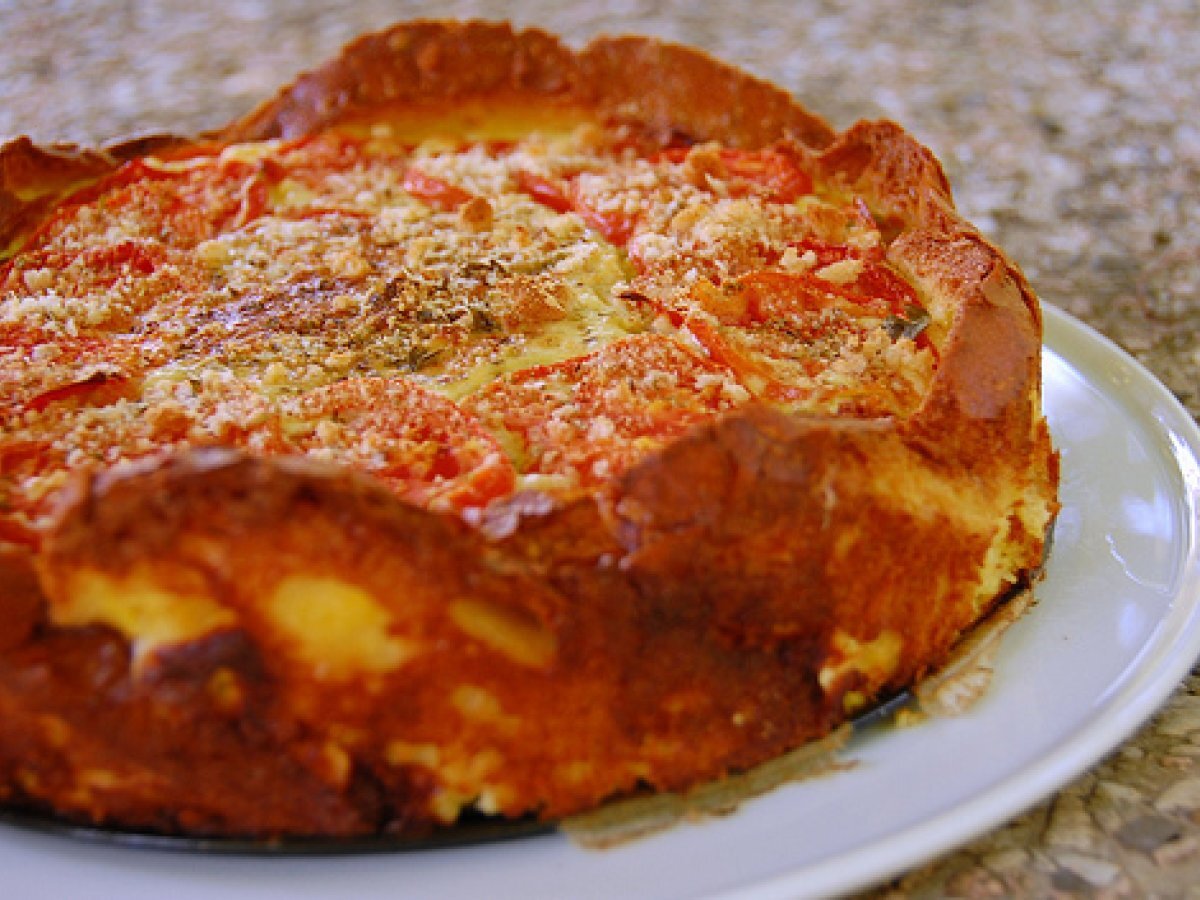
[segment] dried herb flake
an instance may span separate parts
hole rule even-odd
[[[903,338],[914,340],[927,328],[931,321],[928,312],[923,308],[913,303],[905,307],[903,315],[889,315],[882,325],[886,332],[893,341],[897,341]]]

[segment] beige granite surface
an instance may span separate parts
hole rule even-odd
[[[26,132],[41,140],[96,142],[154,130],[194,132],[242,113],[292,74],[317,63],[358,32],[414,16],[479,16],[540,25],[578,41],[600,31],[646,33],[698,45],[786,86],[840,127],[863,115],[895,117],[931,146],[945,162],[962,209],[1017,258],[1042,296],[1111,336],[1152,370],[1196,416],[1200,408],[1200,6],[1195,0],[1100,0],[1079,4],[1048,0],[841,2],[552,2],[242,1],[211,4],[194,0],[76,2],[0,0],[0,138]],[[1200,674],[1192,674],[1159,715],[1101,764],[1029,812],[961,849],[922,866],[873,892],[872,896],[1200,897]]]

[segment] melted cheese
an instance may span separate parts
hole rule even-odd
[[[308,664],[317,678],[345,679],[391,672],[413,658],[417,651],[414,644],[391,632],[392,619],[384,603],[362,588],[331,578],[294,574],[284,579],[267,598],[264,610],[276,632],[284,638],[289,654]]]
[[[494,105],[485,101],[467,100],[435,108],[408,107],[398,110],[387,122],[372,122],[366,126],[349,125],[350,132],[370,137],[380,147],[391,147],[398,143],[423,143],[452,147],[464,141],[497,141],[526,139],[531,135],[563,137],[587,126],[589,119],[582,111],[543,102],[522,106],[512,100],[506,100],[503,115],[498,115]]]
[[[557,642],[554,635],[530,617],[521,614],[517,611],[479,600],[464,598],[452,602],[448,610],[453,623],[470,637],[493,649],[506,658],[523,666],[544,669],[554,661],[557,653]]]
[[[887,629],[871,640],[860,640],[839,629],[831,636],[829,661],[819,670],[818,679],[821,686],[827,693],[856,676],[860,676],[866,685],[875,688],[882,684],[894,671],[900,659],[903,645],[902,637],[896,632]]]
[[[135,669],[139,667],[159,648],[195,640],[222,629],[234,626],[238,621],[234,611],[198,591],[181,591],[166,588],[147,569],[137,569],[119,578],[98,571],[84,570],[73,573],[65,590],[59,592],[49,608],[51,621],[60,626],[108,625],[131,641]]]

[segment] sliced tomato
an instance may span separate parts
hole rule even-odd
[[[41,329],[9,325],[0,328],[0,420],[29,411],[42,412],[54,404],[71,401],[93,405],[106,405],[126,396],[143,367],[142,353],[135,342],[101,335],[60,336],[49,334]],[[51,361],[39,367],[28,366],[29,355],[35,348],[42,348]]]
[[[286,180],[310,187],[316,195],[330,197],[329,176],[356,170],[380,172],[380,181],[390,181],[396,173],[406,171],[412,148],[398,147],[394,149],[375,146],[368,149],[365,140],[347,135],[321,134],[282,143],[274,155]]]
[[[569,196],[567,187],[544,177],[524,170],[519,170],[516,174],[517,189],[526,194],[539,203],[558,213],[565,213],[571,211],[574,207],[573,202]]]
[[[694,352],[674,337],[648,333],[624,338],[586,356],[522,370],[492,384],[464,402],[488,426],[520,437],[525,451],[524,472],[569,475],[581,486],[597,486],[695,425],[739,403],[748,397],[726,369]]]
[[[543,205],[559,213],[575,211],[587,225],[611,243],[620,246],[626,245],[632,236],[637,224],[637,217],[622,211],[604,209],[591,198],[585,196],[578,190],[574,181],[569,179],[561,183],[524,171],[518,171],[517,176],[518,188]]]
[[[426,174],[415,168],[410,168],[405,172],[401,186],[408,193],[431,206],[444,211],[454,211],[474,198],[473,194],[442,179]]]
[[[810,273],[766,270],[750,272],[721,286],[702,280],[688,291],[663,300],[630,290],[621,296],[628,302],[654,310],[680,331],[691,336],[713,361],[734,373],[742,385],[754,395],[777,401],[796,402],[809,396],[812,388],[807,379],[819,374],[828,364],[837,344],[902,314],[897,305],[908,318],[917,307],[912,292],[882,291],[882,297],[826,281]]]
[[[514,139],[490,138],[467,146],[481,146],[489,156],[496,157],[513,151],[518,145],[518,141]]]
[[[715,286],[706,285],[707,291],[693,289],[690,303],[672,305],[662,300],[636,291],[626,291],[620,297],[635,306],[646,308],[665,318],[671,326],[690,336],[718,366],[731,372],[744,387],[756,394],[763,394],[763,386],[776,381],[768,367],[748,354],[737,349],[723,333],[721,322],[746,322],[746,311],[744,302],[737,308],[723,305],[722,315],[714,315],[712,299],[698,300],[699,296],[719,291]]]
[[[748,319],[746,324],[761,323],[825,309],[841,309],[853,317],[885,317],[894,310],[890,299],[876,297],[859,291],[854,288],[835,284],[809,273],[775,272],[763,271],[746,274],[737,280],[734,287],[744,299]]]
[[[0,323],[0,358],[9,353],[18,351],[27,352],[50,337],[47,332],[42,329],[35,327],[10,323]]]
[[[785,148],[769,148],[754,150],[731,148],[720,148],[715,153],[722,169],[722,180],[729,182],[729,196],[739,197],[754,193],[771,202],[788,203],[813,192],[813,181],[797,154]],[[653,156],[654,161],[663,161],[681,165],[695,149],[690,147],[671,147]]]
[[[67,197],[60,208],[63,212],[106,198],[131,187],[157,182],[178,182],[188,177],[188,170],[159,167],[148,163],[141,157],[126,162],[110,173]],[[197,154],[201,158],[209,158],[211,153]],[[44,225],[51,226],[55,220],[51,219]]]
[[[82,258],[85,265],[92,270],[106,270],[143,276],[152,274],[162,262],[165,255],[160,247],[143,242],[131,241],[121,241],[115,244],[92,248],[85,252]]]
[[[363,159],[364,140],[345,134],[322,133],[284,142],[276,155],[282,167],[290,177],[302,177],[307,174],[324,174],[348,169],[361,163]]]
[[[735,370],[755,393],[779,399],[797,399],[807,391],[796,386],[790,378],[774,373],[779,361],[811,377],[828,364],[821,353],[808,354],[803,348],[814,347],[836,329],[844,333],[878,325],[892,312],[889,303],[831,284],[809,273],[760,271],[748,273],[721,289],[693,290],[692,296],[703,315],[695,312],[686,316],[685,326],[714,357]]]
[[[881,263],[866,262],[861,272],[853,283],[853,289],[862,295],[885,302],[894,315],[908,314],[912,307],[920,308],[921,304],[912,286],[889,267]]]
[[[818,269],[849,258],[854,254],[852,248],[844,244],[835,244],[816,237],[806,237],[801,239],[788,242],[788,246],[792,247],[802,256],[812,253],[814,260],[814,268]]]
[[[730,197],[757,195],[770,202],[787,203],[812,192],[813,182],[796,155],[784,149],[771,148],[753,151],[726,148],[717,151],[717,159],[729,188]],[[592,228],[613,244],[624,247],[638,228],[640,216],[624,206],[604,203],[605,198],[594,196],[581,189],[578,178],[566,178],[561,184],[524,171],[517,176],[519,189],[558,213],[573,210]],[[692,150],[688,148],[666,148],[653,157],[652,161],[683,163]]]
[[[18,440],[0,443],[0,472],[8,472],[20,465],[44,455],[49,446],[48,442],[39,440]]]
[[[617,433],[625,436],[670,439],[713,413],[735,406],[741,395],[725,390],[733,384],[724,368],[697,354],[673,337],[654,334],[639,334],[622,339],[592,354],[584,368],[575,400],[613,421]]]
[[[637,217],[618,210],[604,210],[578,198],[575,202],[576,211],[589,227],[601,234],[606,240],[617,246],[624,247],[629,241],[637,227]]]
[[[75,381],[40,393],[26,402],[25,408],[39,413],[52,404],[72,399],[94,401],[100,397],[117,399],[128,382],[128,377],[122,374],[116,374],[99,371]]]
[[[144,240],[123,240],[116,243],[69,250],[47,249],[32,251],[17,258],[21,263],[0,271],[0,289],[26,293],[29,289],[24,274],[32,270],[46,269],[58,275],[71,266],[68,276],[56,278],[55,291],[66,296],[82,296],[93,290],[110,288],[124,277],[141,278],[152,274],[169,258],[166,248],[157,243]]]
[[[202,154],[185,160],[189,165],[169,166],[151,164],[142,159],[132,160],[101,180],[67,198],[26,242],[27,249],[70,249],[74,238],[61,239],[77,224],[82,209],[101,209],[107,222],[123,231],[131,242],[150,240],[186,248],[230,228],[242,226],[269,211],[269,188],[283,176],[283,168],[270,159],[250,163]]]
[[[763,194],[766,200],[779,203],[789,203],[813,192],[813,182],[811,176],[803,169],[795,155],[778,149],[753,151],[723,150],[721,156],[730,173],[732,182],[731,193],[736,196],[740,193],[758,192]]]
[[[351,379],[310,391],[297,399],[287,410],[290,451],[324,456],[379,477],[404,499],[423,505],[444,503],[458,509],[478,507],[514,490],[515,472],[496,441],[473,416],[448,399],[406,378],[367,377]]]
[[[775,400],[799,400],[808,395],[807,389],[779,375],[770,363],[777,356],[764,346],[763,335],[752,331],[740,334],[719,328],[707,319],[695,315],[686,317],[684,327],[706,351],[710,357],[733,372],[741,384],[754,395]],[[805,360],[799,363],[804,375],[812,375],[819,371],[821,365],[815,360]]]
[[[829,289],[850,299],[857,298],[867,301],[883,301],[891,313],[898,315],[913,306],[920,306],[918,298],[912,286],[887,264],[880,250],[863,250],[847,245],[834,244],[811,237],[789,243],[802,255],[811,252],[815,257],[814,271],[844,260],[853,259],[859,262],[860,270],[852,281],[844,285],[830,285]]]
[[[691,146],[673,146],[662,149],[650,157],[651,162],[666,162],[675,164],[679,164],[685,161],[691,149]]]
[[[242,227],[270,212],[270,189],[284,176],[284,171],[274,160],[262,159],[254,162],[235,160],[215,161],[213,165],[189,170],[189,177],[172,191],[168,198],[145,198],[149,202],[157,201],[161,204],[166,240],[177,245],[190,246],[229,230]]]

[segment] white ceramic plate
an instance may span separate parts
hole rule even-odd
[[[992,690],[969,713],[907,729],[878,728],[853,742],[846,753],[859,764],[848,772],[775,790],[728,817],[682,827],[611,851],[583,851],[556,834],[476,847],[342,857],[241,857],[190,855],[101,845],[0,827],[0,870],[6,894],[23,897],[120,896],[126,900],[353,897],[672,898],[718,895],[801,898],[858,889],[935,856],[1003,822],[1071,780],[1131,734],[1167,698],[1200,653],[1200,433],[1191,417],[1153,377],[1113,345],[1062,312],[1046,310],[1045,398],[1049,421],[1062,452],[1064,505],[1039,603],[1005,635]]]

